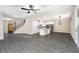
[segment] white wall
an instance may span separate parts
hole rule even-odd
[[[3,14],[0,14],[0,40],[4,39],[4,35],[2,34],[4,34],[3,31]]]
[[[32,22],[29,18],[28,20],[26,20],[25,24],[20,28],[13,33],[22,33],[29,34],[33,34],[32,31]]]
[[[59,25],[59,19],[58,15],[55,19],[54,17],[54,32],[58,32],[65,33],[70,33],[70,25],[69,27],[70,23],[70,17],[68,16],[61,16],[60,21],[61,19],[61,25]]]
[[[70,25],[69,27],[70,23],[70,18],[66,16],[64,16],[63,18],[62,16],[61,22],[62,20],[62,25],[58,25],[58,19],[59,21],[58,17],[54,18],[54,23],[55,21],[54,26],[54,32],[59,32],[66,33],[70,33]],[[23,26],[14,33],[20,33],[33,34],[33,31],[32,33],[33,29],[32,25],[33,21],[37,20],[36,21],[40,19],[36,18],[31,18],[33,19],[29,18],[31,19],[27,19],[25,24],[23,25],[25,26]],[[42,20],[43,20],[43,16],[39,18],[41,19]],[[51,18],[49,17],[48,17],[49,19]]]

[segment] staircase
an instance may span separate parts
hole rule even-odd
[[[25,23],[25,20],[22,21],[22,22],[17,25],[15,24],[18,22],[14,22],[15,25],[13,29],[13,32],[17,30],[22,27]]]

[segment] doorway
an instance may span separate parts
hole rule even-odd
[[[8,23],[8,33],[13,33],[13,24],[12,23]]]

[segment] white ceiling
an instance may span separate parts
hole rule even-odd
[[[0,12],[2,12],[11,17],[24,18],[28,17],[26,16],[34,15],[34,13],[32,11],[29,15],[25,10],[21,10],[21,7],[26,7],[23,5],[0,5]],[[67,5],[39,5],[40,11],[38,11],[38,14],[46,11],[50,9],[53,9],[51,10],[55,13],[54,14],[59,12],[62,13],[63,12],[64,13],[73,11],[72,10],[72,6],[70,5],[71,6]],[[50,11],[49,10],[49,12],[50,12]]]

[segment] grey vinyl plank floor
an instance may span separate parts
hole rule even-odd
[[[79,51],[74,42],[70,35],[70,34],[57,33],[54,33],[47,35],[43,37],[44,36],[34,35],[20,34],[5,34],[4,37],[5,39],[4,40],[0,40],[0,53],[78,53]]]

